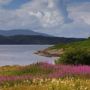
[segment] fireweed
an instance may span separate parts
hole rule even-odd
[[[59,79],[61,80],[65,78],[73,78],[71,77],[77,78],[81,78],[85,79],[90,80],[90,66],[80,65],[76,66],[72,65],[56,65],[45,63],[36,63],[38,64],[34,64],[26,66],[11,66],[11,68],[10,67],[9,65],[8,68],[9,66],[8,71],[4,66],[4,71],[2,66],[0,69],[0,87],[8,87],[17,85],[21,85],[26,83],[30,85],[34,83],[32,82],[36,82],[33,84],[37,83],[35,84],[45,83],[47,84],[46,81],[49,80],[53,82],[55,81],[52,79],[57,79],[57,83]],[[10,69],[12,68],[14,68],[14,69]],[[41,81],[41,82],[38,81],[42,80]]]

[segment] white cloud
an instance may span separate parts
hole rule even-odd
[[[0,0],[0,4],[6,4],[12,1],[13,0]]]
[[[69,7],[68,11],[69,9],[69,13],[70,17],[72,17],[74,21],[78,22],[82,22],[86,23],[90,25],[90,6],[89,8],[90,4],[90,3],[85,3],[75,6]]]
[[[49,0],[48,2],[48,6],[49,8],[53,8],[54,7],[54,3],[53,0]]]
[[[39,26],[39,28],[41,24],[41,27],[46,28],[51,27],[55,27],[55,26],[63,24],[63,18],[61,14],[60,16],[60,14],[57,9],[57,8],[54,7],[55,5],[52,7],[48,5],[54,1],[50,0],[52,1],[45,0],[41,1],[43,0],[32,0],[34,1],[25,4],[21,6],[22,7],[16,10],[9,10],[1,9],[1,13],[0,17],[1,15],[0,19],[1,17],[1,23],[0,21],[1,25],[0,24],[1,28],[4,24],[4,28],[7,27],[11,27],[9,26],[13,27],[20,26],[18,27],[22,26],[25,27],[29,27],[29,28],[33,26],[34,27]],[[6,15],[7,13],[7,17]],[[6,18],[3,18],[4,17]]]
[[[66,17],[62,15],[62,12],[59,6],[58,8],[58,4],[57,6],[59,0],[33,0],[23,5],[19,8],[18,9],[10,10],[2,8],[0,10],[0,29],[16,29],[20,28],[27,29],[31,29],[42,32],[47,33],[58,36],[82,36],[86,37],[89,36],[90,30],[89,31],[90,27],[90,3],[85,3],[81,4],[71,5],[71,4],[65,7],[67,10],[66,14],[70,14],[67,16],[69,17],[74,21],[70,23],[64,23],[64,18]],[[3,4],[8,3],[12,0],[0,0],[0,4]],[[76,31],[76,29],[78,30],[80,31]]]
[[[53,0],[48,1],[50,0],[45,0],[41,1],[43,0],[37,1],[39,0],[33,0],[33,1],[27,4],[23,5],[21,9],[22,9],[29,12],[30,17],[31,15],[37,17],[41,23],[43,27],[47,27],[56,26],[58,24],[62,24],[63,22],[63,18],[58,11],[54,4]]]
[[[26,11],[20,10],[14,10],[16,11],[11,10],[7,11],[9,10],[0,10],[0,14],[1,12],[0,17],[0,28],[3,29],[10,29],[21,28],[25,29],[23,28],[30,28],[38,26],[36,27],[38,27],[39,23],[38,21],[38,25],[36,24],[38,20],[36,20],[38,19],[34,17],[29,15]]]

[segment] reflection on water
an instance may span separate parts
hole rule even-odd
[[[37,51],[37,50],[41,50],[46,48],[50,46],[51,45],[1,45],[0,48],[0,66],[7,65],[25,65],[34,63],[39,62],[44,62],[53,63],[53,62],[55,58],[53,57],[48,57],[40,56],[33,53]]]

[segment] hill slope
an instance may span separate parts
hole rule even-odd
[[[56,37],[47,36],[37,35],[16,35],[14,36],[0,36],[0,44],[53,44],[64,43],[68,43],[69,42],[81,40],[82,39],[70,38]]]
[[[66,49],[67,50],[69,48],[80,48],[84,49],[84,48],[90,51],[90,38],[85,40],[74,42],[73,42],[65,44],[58,44],[53,46],[41,51],[39,51],[36,53],[42,55],[47,56],[56,56],[57,57],[64,53]]]
[[[59,49],[63,48],[63,49],[71,47],[73,48],[77,47],[90,49],[90,38],[82,41],[74,42],[66,44],[59,44],[55,45],[52,47],[50,48],[53,49]]]
[[[17,29],[15,30],[7,30],[9,31],[4,30],[0,30],[0,35],[7,36],[22,35],[36,35],[49,36],[49,35],[42,33],[37,32],[30,30],[23,30]]]

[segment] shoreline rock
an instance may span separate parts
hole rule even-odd
[[[60,54],[61,56],[64,52],[64,50],[62,49],[56,50],[58,49],[47,49],[43,50],[40,50],[34,53],[42,56],[51,57],[60,57]]]

